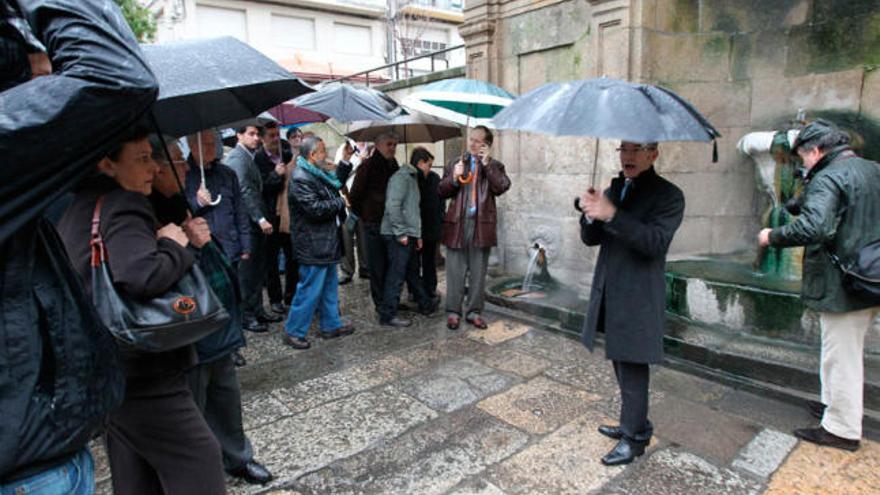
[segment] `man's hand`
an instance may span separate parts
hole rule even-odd
[[[408,236],[400,236],[398,239],[398,241],[401,245],[406,246],[408,246]]]
[[[273,230],[271,223],[264,219],[261,219],[259,223],[260,229],[262,230],[263,234],[268,235],[272,234]]]
[[[187,235],[180,226],[173,223],[169,223],[161,228],[157,232],[157,239],[167,238],[176,242],[182,247],[186,247],[189,242]]]
[[[200,217],[194,218],[191,217],[184,221],[182,226],[185,233],[190,242],[197,248],[201,248],[206,244],[211,241],[211,234],[209,226],[205,219]]]
[[[249,260],[250,258],[250,253],[246,252],[245,252],[241,254],[240,259],[243,260]]]
[[[212,202],[211,198],[211,194],[203,184],[198,190],[196,195],[197,203],[202,207],[210,205]]]
[[[594,190],[590,193],[589,189],[582,198],[581,207],[582,211],[590,218],[594,220],[605,221],[611,220],[616,213],[616,208],[604,194]]]
[[[423,241],[420,237],[417,241],[416,249],[419,251],[421,251],[423,247]]]
[[[772,230],[772,229],[768,228],[764,228],[759,232],[758,237],[758,242],[761,247],[768,247],[770,244],[770,240],[769,236]]]
[[[491,147],[488,145],[483,145],[478,153],[478,157],[480,158],[482,164],[486,165],[490,162],[491,158]]]
[[[464,172],[464,166],[463,162],[460,160],[454,165],[453,172],[453,179],[457,180],[463,176]]]
[[[354,149],[351,145],[350,143],[346,142],[346,143],[343,149],[342,157],[343,161],[350,162],[355,150]]]
[[[286,172],[286,167],[284,163],[278,163],[277,165],[276,163],[274,170],[276,174],[280,176],[284,176]]]

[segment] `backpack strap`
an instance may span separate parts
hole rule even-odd
[[[97,199],[91,222],[91,238],[90,242],[91,250],[91,267],[98,267],[103,263],[107,261],[107,250],[100,232],[100,217],[104,196],[102,195]]]

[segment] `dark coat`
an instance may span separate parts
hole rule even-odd
[[[263,191],[262,177],[252,155],[241,144],[237,144],[225,157],[224,163],[235,172],[239,183],[241,200],[244,205],[246,214],[250,220],[254,232],[259,231],[259,219],[270,220],[262,197]]]
[[[418,175],[418,179],[420,194],[420,209],[422,225],[422,238],[424,242],[438,242],[441,238],[443,222],[443,217],[445,213],[445,208],[444,201],[440,199],[438,189],[440,177],[437,173],[431,171],[426,177],[421,171]]]
[[[107,413],[122,400],[124,378],[119,367],[113,340],[97,317],[52,225],[41,217],[45,208],[76,186],[77,182],[93,170],[96,162],[114,146],[118,133],[140,117],[154,101],[159,88],[118,8],[109,0],[16,1],[35,36],[49,48],[54,70],[51,77],[41,77],[18,85],[0,92],[0,156],[0,292],[0,430],[0,483],[34,474],[54,466],[80,451],[101,427]],[[0,80],[12,75],[3,68]]]
[[[674,234],[682,222],[685,200],[681,190],[670,182],[662,178],[652,168],[637,176],[622,203],[619,198],[624,182],[622,175],[615,179],[605,193],[618,209],[610,222],[595,221],[591,224],[581,216],[581,239],[587,246],[601,245],[595,269],[586,320],[581,341],[592,351],[597,331],[604,331],[606,355],[607,359],[635,363],[658,363],[662,361],[666,303],[665,258]]]
[[[204,217],[208,223],[214,238],[220,245],[224,252],[233,262],[238,260],[242,254],[252,252],[251,235],[251,230],[245,206],[242,202],[240,189],[236,174],[228,167],[218,161],[205,168],[206,184],[213,197],[222,196],[221,201],[215,206],[200,207],[197,202],[196,196],[201,180],[199,166],[195,165],[190,156],[190,169],[187,174],[186,191],[187,199],[196,216]]]
[[[776,246],[806,246],[803,262],[802,298],[807,307],[820,312],[849,312],[874,306],[871,302],[858,298],[845,290],[842,272],[833,265],[826,249],[826,245],[844,260],[865,245],[880,238],[880,164],[859,157],[847,150],[837,150],[826,155],[809,173],[799,216],[790,224],[771,230],[770,243]]]
[[[275,171],[275,164],[269,156],[264,147],[261,147],[254,156],[254,161],[260,173],[262,181],[262,196],[267,218],[277,230],[279,218],[277,210],[277,203],[278,195],[281,194],[284,188],[284,176],[278,175]],[[288,142],[281,139],[282,155],[282,162],[286,164],[292,160],[293,156]]]
[[[317,177],[298,166],[292,174],[288,197],[291,221],[291,231],[294,257],[300,264],[313,265],[337,264],[342,258],[342,248],[340,227],[344,219],[345,202],[337,191]]]
[[[97,198],[103,195],[104,199],[101,214],[100,229],[107,251],[109,270],[115,287],[122,295],[137,299],[147,299],[163,294],[171,288],[188,272],[195,260],[193,253],[170,239],[156,239],[156,232],[159,226],[148,198],[142,194],[124,190],[111,179],[101,177],[90,181],[77,195],[57,226],[74,268],[84,278],[86,289],[91,290],[91,223]],[[150,353],[121,349],[126,376],[152,376],[162,373],[179,372],[195,363],[192,346],[162,353]]]
[[[363,222],[380,224],[384,215],[387,185],[391,177],[400,168],[395,158],[386,160],[377,150],[357,168],[350,196],[352,210]]]
[[[488,165],[482,165],[478,174],[476,225],[473,240],[473,245],[481,248],[489,248],[497,245],[497,211],[495,198],[508,190],[511,186],[511,182],[505,171],[504,165],[499,161],[491,159]],[[457,159],[449,162],[445,168],[443,177],[438,186],[438,192],[441,199],[452,199],[444,219],[442,238],[443,244],[449,248],[460,249],[464,247],[465,202],[464,193],[466,188],[460,185],[453,177],[453,169]],[[470,155],[466,155],[465,164],[470,160]]]

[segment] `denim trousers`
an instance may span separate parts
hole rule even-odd
[[[94,463],[91,455],[86,447],[64,463],[58,466],[22,479],[11,482],[0,486],[0,495],[92,495],[95,489],[94,470]]]
[[[314,315],[317,309],[320,317],[320,331],[328,333],[341,327],[342,323],[339,315],[338,276],[336,264],[316,265],[309,265],[301,264],[299,268],[299,281],[284,329],[290,337],[304,338],[307,334]]]

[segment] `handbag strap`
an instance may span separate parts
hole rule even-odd
[[[107,260],[107,250],[100,232],[100,217],[104,196],[102,195],[97,199],[91,222],[91,238],[90,242],[91,250],[91,267],[98,267]]]

